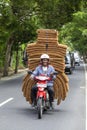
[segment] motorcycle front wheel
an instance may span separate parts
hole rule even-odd
[[[40,98],[37,100],[37,105],[38,115],[38,119],[41,119],[42,118],[43,110],[43,100],[44,99]]]

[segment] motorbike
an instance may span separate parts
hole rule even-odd
[[[36,82],[37,86],[38,90],[37,89],[36,102],[36,106],[38,113],[38,119],[41,119],[44,111],[47,111],[45,110],[50,109],[49,95],[47,89],[46,90],[47,86],[47,81],[51,80],[51,78],[45,75],[38,75],[40,76],[35,76],[35,80],[37,80],[37,84]],[[28,74],[33,74],[33,72],[32,71],[28,71]],[[55,71],[53,74],[57,75],[59,73]]]

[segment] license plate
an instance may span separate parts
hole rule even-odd
[[[41,87],[46,88],[47,86],[47,84],[43,84],[37,83],[37,87]]]

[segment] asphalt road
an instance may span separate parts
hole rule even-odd
[[[70,88],[68,95],[65,101],[64,101],[58,106],[57,106],[55,101],[55,110],[53,111],[48,111],[44,114],[42,119],[41,120],[37,118],[37,111],[32,109],[28,102],[26,102],[24,97],[23,97],[21,89],[23,76],[17,77],[11,79],[5,80],[0,81],[0,130],[85,130],[86,114],[86,91],[85,86],[86,88],[85,73],[84,67],[82,64],[80,67],[76,66],[76,68],[72,75],[68,75],[68,76],[70,80],[69,82]]]

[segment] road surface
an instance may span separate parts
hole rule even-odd
[[[55,101],[55,108],[54,112],[52,111],[47,111],[43,116],[41,120],[37,118],[37,111],[32,109],[28,102],[26,102],[21,90],[22,88],[22,82],[23,76],[13,78],[5,81],[6,80],[1,80],[0,83],[0,130],[85,130],[86,114],[86,81],[85,72],[83,64],[80,67],[76,66],[76,68],[72,75],[68,75],[70,81],[69,82],[70,89],[67,97],[65,101],[61,101],[63,102],[58,106],[57,106]]]

